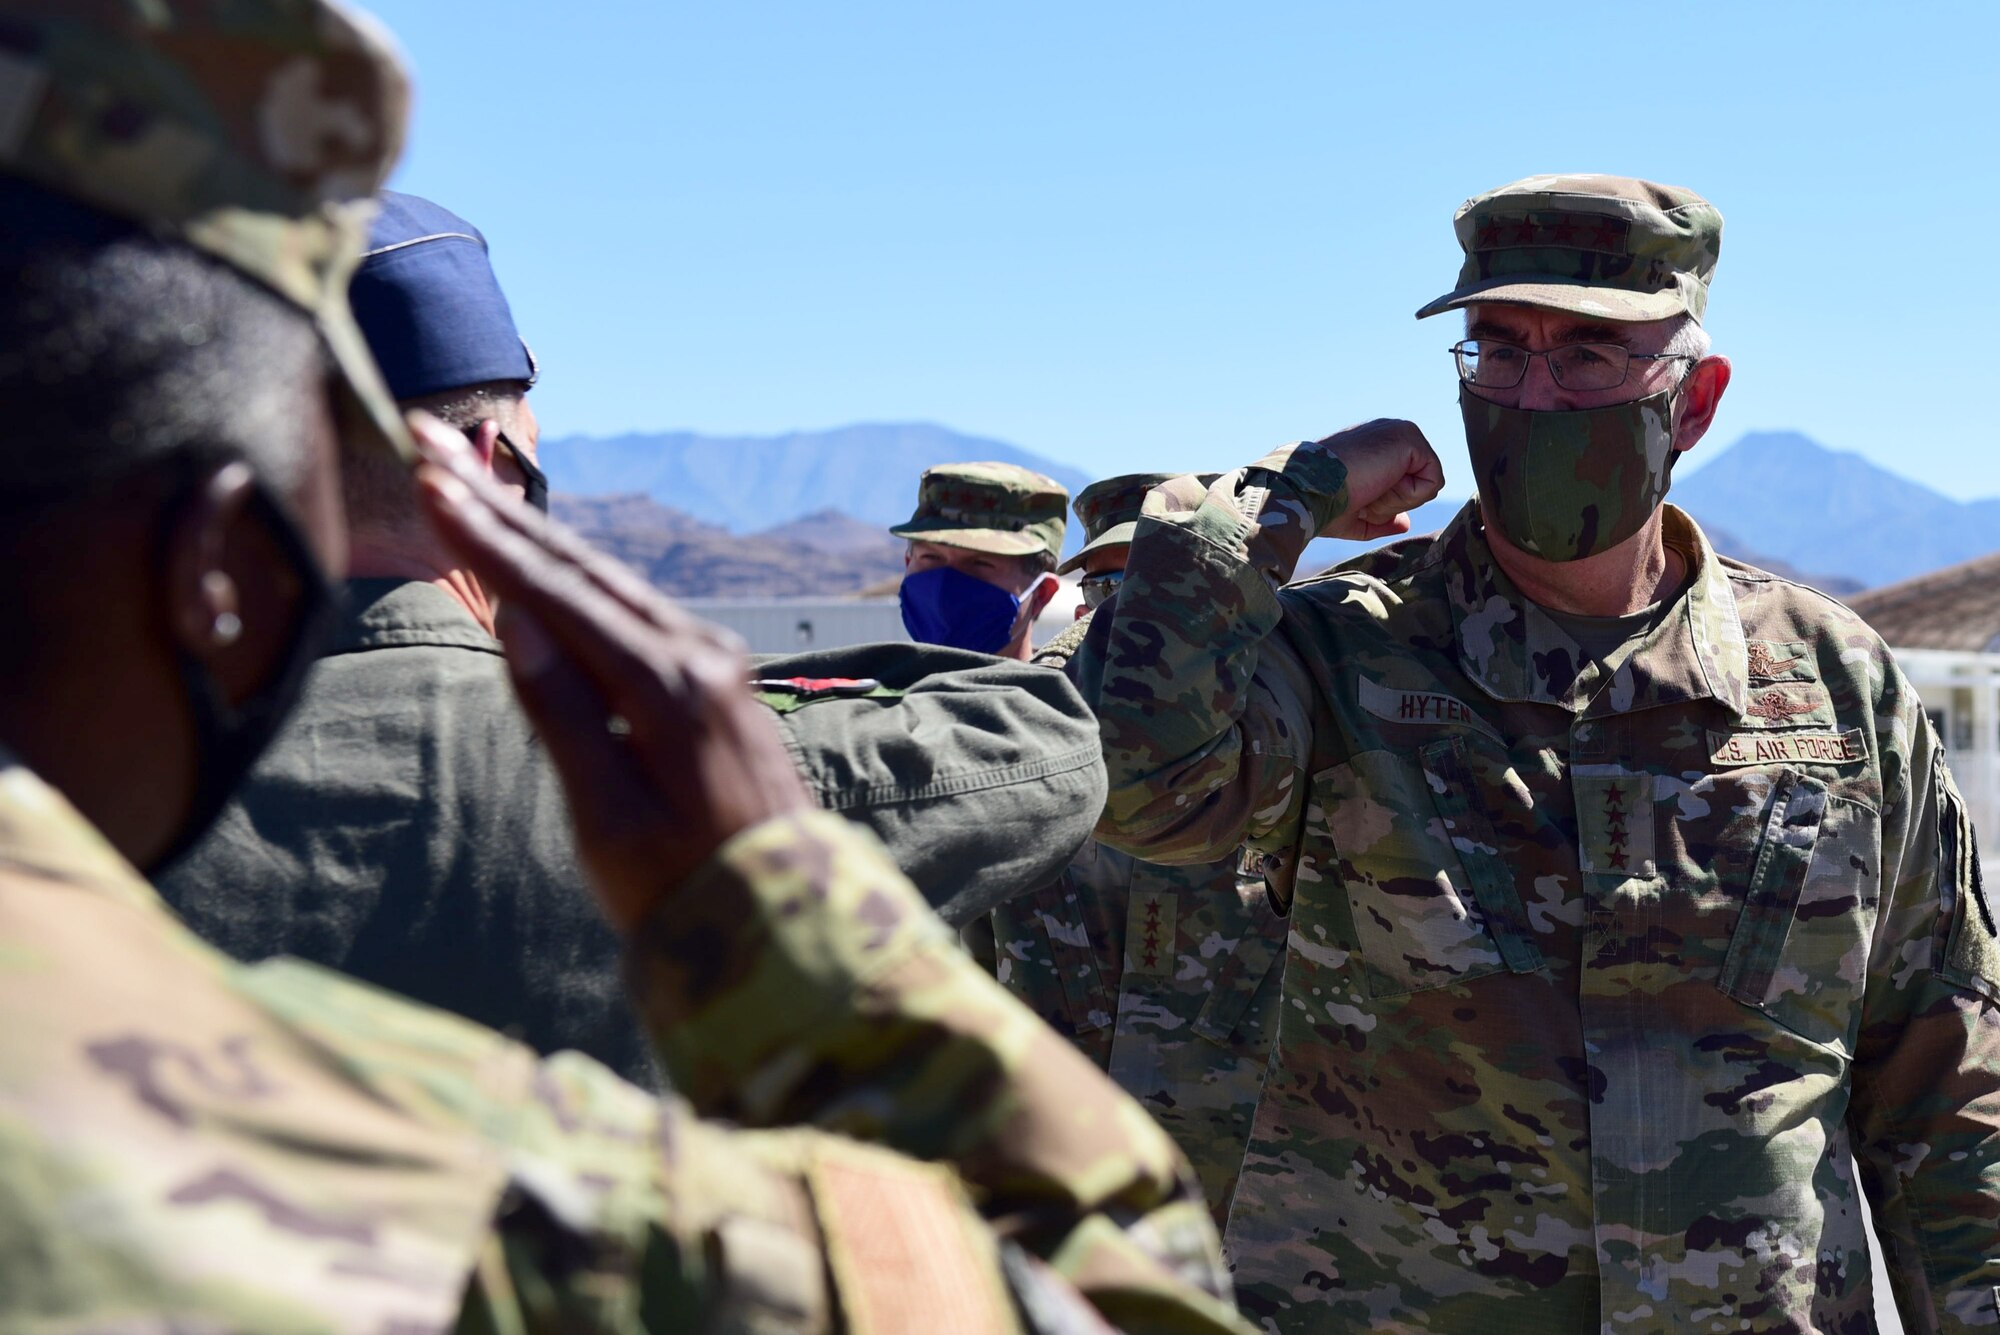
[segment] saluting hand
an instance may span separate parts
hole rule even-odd
[[[1439,495],[1444,482],[1443,468],[1435,451],[1415,423],[1398,419],[1378,419],[1345,429],[1318,441],[1315,447],[1333,452],[1347,468],[1348,505],[1344,513],[1318,536],[1367,541],[1410,531],[1409,511]]]
[[[687,614],[624,566],[524,504],[471,463],[463,437],[425,414],[411,417],[424,461],[417,474],[425,509],[435,528],[500,603],[498,627],[517,692],[560,774],[574,822],[579,852],[613,925],[630,929],[731,837],[766,819],[811,805],[782,740],[748,691],[745,652],[735,637]]]

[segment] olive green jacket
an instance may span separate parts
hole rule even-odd
[[[617,983],[617,942],[591,906],[555,773],[512,693],[500,645],[449,594],[424,581],[368,579],[349,583],[347,615],[331,652],[313,668],[298,708],[208,837],[161,878],[161,893],[198,934],[242,961],[290,955],[329,967],[513,1034],[544,1053],[570,1048],[595,1056],[633,1080],[652,1080],[645,1044]],[[1104,795],[1094,719],[1059,674],[961,651],[888,644],[774,658],[759,665],[760,690],[818,802],[873,830],[930,900],[955,920],[1045,882],[1084,840]]]

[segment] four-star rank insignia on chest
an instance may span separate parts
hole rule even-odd
[[[1655,845],[1655,816],[1650,773],[1578,774],[1574,780],[1579,838],[1579,864],[1584,873],[1622,877],[1650,877],[1656,874]]]
[[[1126,928],[1124,969],[1127,974],[1170,976],[1176,971],[1177,893],[1173,892],[1132,893],[1128,901],[1128,918]]]

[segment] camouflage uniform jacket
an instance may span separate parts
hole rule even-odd
[[[633,937],[628,972],[666,1070],[695,1107],[748,1125],[811,1124],[823,1130],[733,1131],[696,1119],[687,1102],[653,1100],[576,1053],[545,1060],[502,1036],[292,960],[239,966],[196,939],[59,795],[0,753],[0,1196],[0,1329],[48,1331],[525,1331],[529,1330],[1004,1331],[1018,1327],[1009,1287],[1037,1325],[1091,1329],[1062,1276],[1127,1329],[1240,1330],[1203,1284],[1221,1288],[1210,1226],[1169,1142],[1070,1051],[973,970],[870,838],[827,813],[774,821],[737,837]],[[959,1167],[962,1176],[827,1132],[846,1131]],[[1010,1234],[1002,1245],[970,1209],[967,1187]]]
[[[1667,538],[1689,561],[1690,584],[1608,681],[1576,668],[1569,640],[1503,577],[1469,506],[1439,537],[1403,543],[1279,593],[1305,541],[1345,508],[1344,468],[1324,452],[1295,445],[1223,480],[1177,514],[1171,488],[1150,494],[1111,624],[1078,651],[1077,678],[1101,717],[1112,791],[1100,835],[1155,857],[1202,861],[1249,839],[1284,856],[1294,882],[1281,1026],[1225,1238],[1246,1313],[1279,1331],[1869,1330],[1872,1295],[1859,1196],[1875,1208],[1902,1317],[1912,1332],[1984,1329],[2000,1321],[2000,954],[1965,815],[1919,701],[1875,634],[1821,594],[1717,557],[1686,515],[1667,509]]]
[[[1241,874],[1239,856],[1193,866],[1150,864],[1094,841],[1085,845],[1059,878],[1029,896],[996,908],[991,916],[998,978],[1144,1106],[1187,1153],[1218,1223],[1226,1218],[1271,1045],[1283,961],[1284,922],[1271,908],[1261,874]],[[1035,661],[1060,668],[1080,636],[1065,631]]]
[[[1239,857],[1189,867],[1147,863],[1094,841],[1084,848],[1061,877],[1035,894],[997,909],[992,914],[999,980],[1095,1062],[1154,1116],[1190,1158],[1217,1223],[1226,1218],[1275,1030],[1284,948],[1284,922],[1272,911],[1262,878],[1239,874]]]

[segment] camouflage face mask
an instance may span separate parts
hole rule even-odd
[[[1485,523],[1501,532],[1515,547],[1545,560],[1567,563],[1608,550],[1637,533],[1667,495],[1673,458],[1673,390],[1625,403],[1579,411],[1541,411],[1512,408],[1480,398],[1461,384],[1461,408]]]

